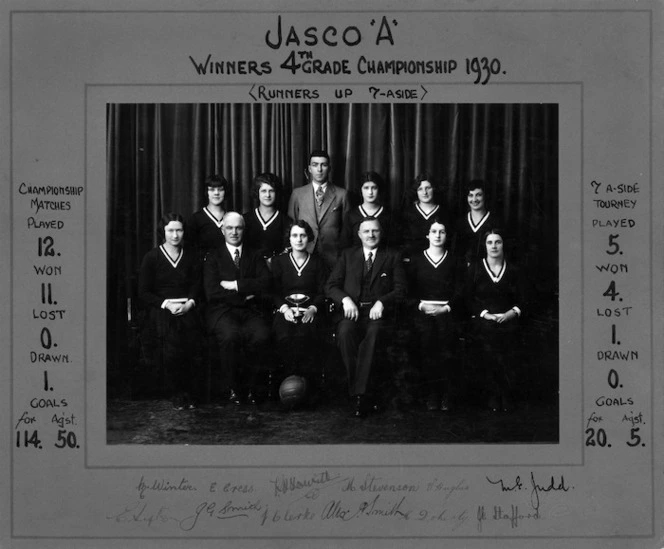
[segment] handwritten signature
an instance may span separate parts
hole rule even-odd
[[[333,476],[326,470],[303,479],[293,476],[280,475],[270,482],[273,486],[274,492],[274,496],[278,498],[289,493],[293,493],[302,490],[306,490],[305,497],[308,499],[317,499],[320,489],[337,481],[340,479],[340,475]]]
[[[126,505],[123,510],[118,513],[106,517],[107,520],[113,520],[117,523],[143,523],[151,527],[156,523],[159,524],[167,523],[171,521],[180,522],[180,520],[170,515],[168,507],[161,506],[156,511],[150,510],[147,502],[140,501]]]
[[[530,489],[530,503],[533,509],[538,511],[540,507],[540,494],[552,492],[567,492],[575,487],[567,484],[563,475],[558,479],[552,474],[548,482],[549,483],[536,480],[535,475],[531,470],[530,475],[530,486],[524,486],[520,476],[516,476],[513,481],[506,481],[502,478],[495,480],[485,477],[490,484],[499,486],[502,492],[515,492]]]

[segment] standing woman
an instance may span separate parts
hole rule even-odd
[[[165,377],[166,390],[173,399],[174,409],[193,408],[197,394],[197,379],[200,366],[200,323],[194,308],[201,294],[200,264],[195,253],[183,248],[184,220],[180,214],[168,213],[162,216],[158,225],[158,233],[163,243],[149,251],[143,258],[139,274],[139,297],[148,307],[147,322],[155,335],[157,348],[152,350],[161,360]]]
[[[447,216],[437,201],[436,195],[438,190],[436,185],[429,172],[423,172],[415,178],[409,190],[409,197],[408,204],[403,213],[402,223],[403,245],[403,256],[405,261],[409,261],[411,257],[426,249],[429,244],[427,236],[431,219],[435,216],[446,222]]]
[[[226,213],[225,200],[229,187],[227,180],[221,175],[212,175],[206,179],[203,185],[207,205],[192,215],[187,223],[187,242],[197,250],[200,261],[204,260],[209,252],[224,246],[225,240],[221,230],[223,217]]]
[[[327,272],[322,258],[317,254],[308,254],[307,246],[314,236],[311,226],[304,220],[292,221],[288,232],[291,251],[275,257],[272,263],[272,276],[274,304],[279,309],[274,319],[273,328],[279,354],[289,373],[297,372],[302,373],[310,372],[321,361],[320,340],[318,336],[319,316],[324,305],[324,284],[327,277]],[[301,315],[296,317],[297,310],[288,302],[287,297],[294,294],[304,294],[308,299],[300,309]]]
[[[460,300],[461,290],[460,262],[446,249],[447,235],[445,226],[438,217],[434,217],[430,223],[426,238],[430,244],[427,249],[412,256],[408,268],[410,295],[407,303],[413,315],[415,340],[419,354],[426,406],[429,411],[447,411],[451,409],[450,398],[456,378],[453,371],[453,356],[455,337],[455,321],[452,314]]]
[[[286,246],[286,236],[290,219],[280,211],[278,206],[282,188],[281,182],[277,176],[271,173],[263,173],[255,177],[252,192],[252,197],[258,203],[257,207],[243,215],[245,222],[245,241],[247,245],[256,250],[265,258],[269,266],[274,256],[282,252]]]
[[[361,242],[358,235],[359,225],[365,217],[373,217],[379,219],[383,233],[381,242],[389,246],[391,242],[391,212],[384,206],[382,195],[384,191],[383,181],[380,175],[373,171],[368,171],[361,174],[361,191],[362,203],[358,206],[349,210],[344,219],[343,224],[341,247],[345,248],[353,246],[359,246]]]
[[[509,411],[512,405],[510,387],[514,372],[513,363],[521,317],[527,303],[525,280],[517,267],[512,263],[507,261],[504,254],[504,233],[502,229],[494,228],[484,233],[482,240],[485,251],[485,256],[478,265],[470,281],[468,295],[471,302],[471,311],[474,317],[475,332],[479,340],[483,354],[483,363],[486,369],[489,386],[489,397],[488,404],[491,411]]]
[[[453,254],[459,258],[463,258],[467,266],[475,265],[484,255],[482,236],[489,227],[500,227],[504,226],[494,213],[488,210],[485,184],[484,180],[472,180],[466,186],[466,197],[469,208],[468,212],[458,220],[455,226],[454,237]]]

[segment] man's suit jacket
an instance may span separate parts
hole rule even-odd
[[[397,251],[386,248],[379,248],[374,259],[368,291],[367,300],[373,302],[380,300],[385,307],[387,312],[400,300],[406,297],[407,289],[407,280],[401,256]],[[326,284],[326,295],[334,301],[337,306],[337,312],[343,316],[343,309],[341,303],[344,297],[350,297],[359,307],[364,271],[364,255],[362,246],[343,250]]]
[[[341,234],[343,220],[350,207],[346,190],[328,182],[323,199],[322,207],[318,210],[315,201],[313,184],[308,184],[293,190],[289,201],[288,214],[293,220],[305,220],[312,227],[314,234],[314,241],[309,243],[308,250],[311,254],[316,249],[330,269],[336,260],[340,250]]]
[[[205,295],[207,300],[206,313],[206,319],[208,327],[213,327],[221,316],[232,308],[254,306],[259,294],[267,292],[270,282],[270,273],[262,256],[256,251],[243,244],[239,270],[235,265],[228,248],[224,245],[208,254],[203,270]],[[219,283],[223,280],[237,280],[238,286],[238,292],[234,291],[223,289]],[[257,296],[252,299],[246,299],[252,295]]]

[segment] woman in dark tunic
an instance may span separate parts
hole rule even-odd
[[[291,251],[275,257],[272,263],[272,277],[274,302],[278,311],[274,319],[273,328],[279,353],[288,373],[302,373],[311,372],[314,366],[320,364],[321,358],[320,348],[321,344],[318,334],[320,316],[323,311],[324,301],[324,285],[327,274],[323,260],[316,254],[308,254],[307,245],[314,237],[312,228],[305,220],[292,221],[288,234]],[[301,316],[296,316],[297,310],[286,298],[293,294],[303,294],[309,298],[300,308]]]
[[[271,173],[262,173],[255,178],[252,190],[252,196],[259,206],[244,214],[245,226],[244,242],[250,247],[259,251],[266,260],[269,267],[274,256],[284,251],[286,244],[287,234],[290,218],[279,210],[278,206],[282,188],[279,178]]]
[[[428,249],[413,255],[408,265],[410,295],[408,300],[409,308],[413,315],[413,327],[426,398],[426,406],[429,411],[439,410],[448,412],[452,405],[450,398],[456,378],[453,371],[453,355],[456,331],[452,311],[456,309],[461,293],[460,262],[446,248],[447,237],[445,225],[436,217],[431,220],[426,238],[429,242]]]
[[[382,229],[381,244],[389,246],[392,240],[391,227],[391,212],[383,203],[383,197],[384,187],[382,178],[377,172],[369,171],[361,174],[361,189],[362,203],[348,212],[344,218],[341,243],[342,248],[361,245],[358,234],[359,226],[363,219],[367,217],[373,217],[379,219]]]
[[[225,198],[229,188],[228,182],[223,176],[214,175],[207,178],[203,185],[207,205],[192,215],[187,222],[187,244],[195,248],[201,261],[205,259],[206,255],[211,251],[224,246],[225,241],[221,229],[223,216],[226,212],[225,205]]]
[[[485,256],[478,264],[470,281],[468,293],[475,331],[481,346],[483,357],[482,361],[486,369],[489,387],[489,408],[494,412],[509,411],[512,405],[511,398],[511,386],[514,370],[513,363],[521,317],[527,306],[526,284],[521,272],[512,262],[508,263],[504,254],[504,230],[495,227],[484,233],[482,240],[485,248]]]
[[[181,215],[167,212],[160,220],[158,230],[163,244],[147,252],[142,261],[139,274],[139,297],[147,306],[147,327],[155,336],[156,348],[152,350],[163,368],[166,390],[172,398],[175,409],[193,408],[197,394],[197,379],[200,366],[200,324],[195,308],[201,294],[200,264],[197,255],[189,249],[185,250],[182,245],[184,234],[184,221]]]
[[[412,256],[428,248],[427,236],[431,219],[436,215],[443,223],[447,223],[447,214],[437,201],[436,195],[438,190],[430,172],[423,172],[416,177],[409,190],[409,198],[408,203],[402,215],[401,224],[401,233],[403,237],[403,255],[404,261],[408,262]]]
[[[466,196],[469,209],[466,214],[457,220],[454,231],[454,244],[451,250],[455,256],[463,259],[468,267],[476,264],[483,256],[483,247],[482,236],[489,227],[505,227],[494,212],[487,210],[485,184],[483,180],[472,180],[466,186]]]

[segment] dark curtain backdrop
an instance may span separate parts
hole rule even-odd
[[[331,181],[357,192],[360,172],[371,169],[381,174],[387,183],[387,203],[397,212],[405,202],[405,192],[416,174],[428,169],[443,189],[440,199],[456,217],[467,211],[463,183],[476,178],[487,181],[490,208],[500,214],[517,236],[519,261],[533,274],[539,293],[556,296],[558,280],[558,106],[554,104],[112,104],[107,107],[108,207],[108,264],[107,268],[108,356],[110,362],[121,363],[126,355],[128,299],[135,299],[137,272],[143,255],[157,243],[155,231],[159,216],[170,210],[187,216],[204,205],[201,184],[209,174],[221,174],[231,183],[232,191],[227,194],[227,207],[244,213],[253,206],[250,195],[252,177],[262,172],[273,172],[282,178],[285,190],[281,201],[284,209],[292,189],[307,182],[304,175],[311,149],[324,148],[331,155]]]

